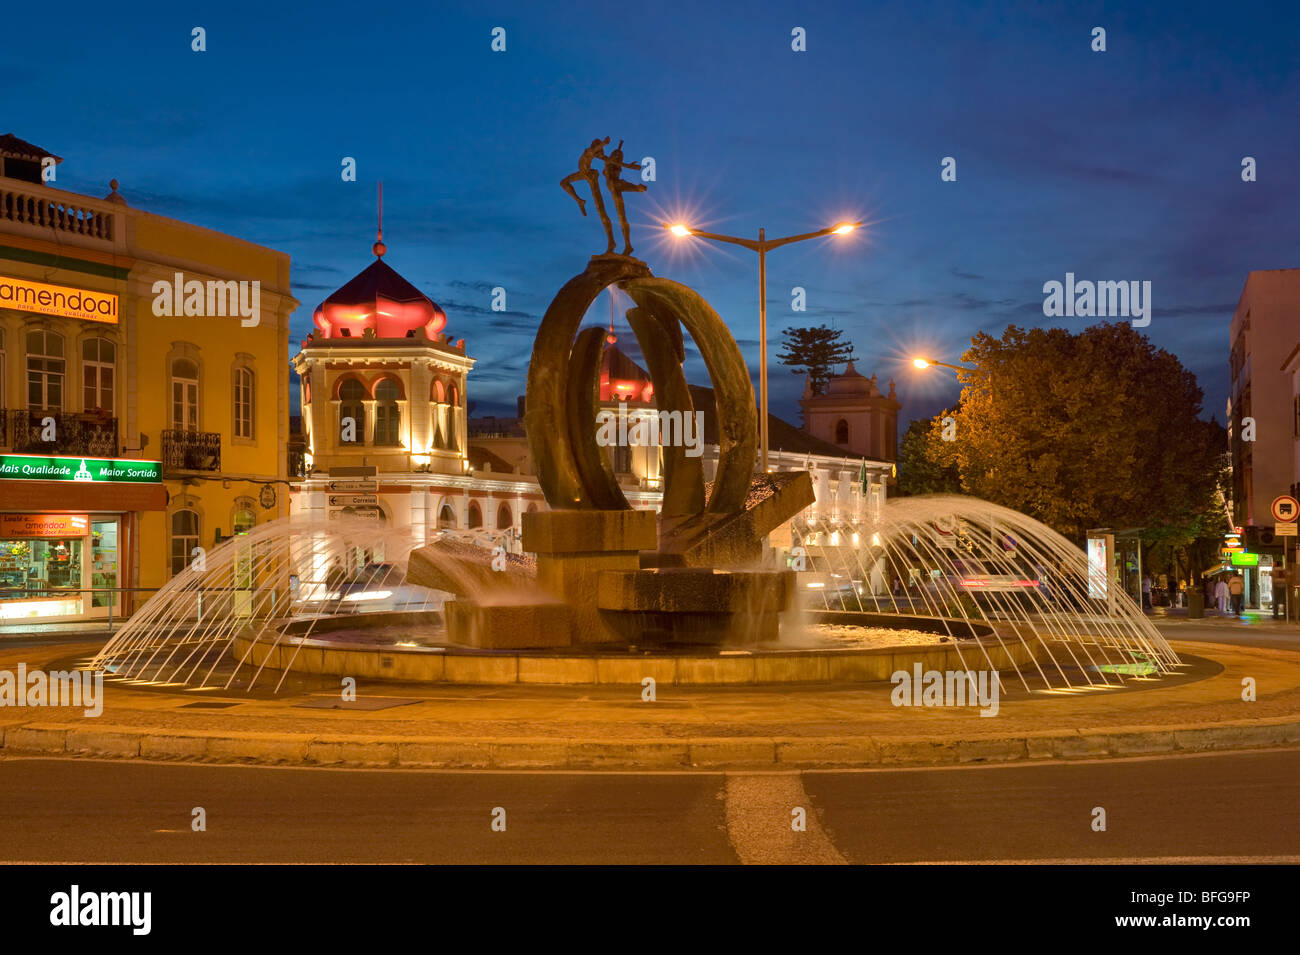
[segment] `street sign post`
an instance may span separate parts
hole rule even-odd
[[[1274,520],[1279,523],[1295,523],[1300,516],[1300,500],[1290,495],[1283,494],[1273,500],[1271,509]]]
[[[1279,523],[1275,525],[1274,530],[1275,536],[1300,536],[1297,529],[1300,525],[1296,522],[1290,522],[1288,523]]]
[[[376,495],[353,494],[351,495],[331,495],[329,498],[329,503],[331,507],[348,507],[375,506],[378,502]]]
[[[372,494],[378,491],[378,481],[353,480],[355,481],[331,481],[328,486],[331,492],[366,493]]]

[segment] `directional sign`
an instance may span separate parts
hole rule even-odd
[[[329,505],[335,507],[341,507],[374,506],[378,503],[376,495],[331,495],[329,498]]]
[[[1272,501],[1272,515],[1278,523],[1295,523],[1300,516],[1300,501],[1290,495],[1280,495]]]
[[[330,481],[329,490],[335,492],[370,493],[377,493],[378,485],[376,481]]]

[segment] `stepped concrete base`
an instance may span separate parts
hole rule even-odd
[[[444,607],[448,638],[454,644],[480,649],[516,649],[562,647],[571,644],[571,615],[569,606],[557,601],[485,606],[464,600],[447,602]]]
[[[643,645],[664,644],[700,644],[713,645],[754,643],[779,640],[780,614],[793,606],[796,591],[793,571],[724,571],[705,568],[656,568],[633,571],[605,571],[598,576],[596,603],[606,621],[624,635],[625,640]]]
[[[625,635],[603,618],[596,606],[597,583],[601,572],[620,570],[631,571],[640,568],[640,551],[653,549],[657,542],[657,514],[652,511],[626,510],[556,510],[558,511],[524,513],[522,545],[526,551],[537,554],[537,586],[571,607],[572,642],[576,644],[595,644],[627,642]]]

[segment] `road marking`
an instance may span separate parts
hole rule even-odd
[[[1157,865],[1190,864],[1294,864],[1300,861],[1300,856],[1283,855],[1279,856],[1169,856],[1143,857],[1104,857],[1001,859],[937,860],[925,860],[910,862],[880,863],[893,865],[916,866],[1025,865]]]
[[[725,812],[728,837],[741,862],[745,864],[817,864],[838,865],[847,864],[823,829],[799,775],[763,773],[732,774],[726,775]],[[792,829],[792,812],[797,806],[805,810],[806,832]]]

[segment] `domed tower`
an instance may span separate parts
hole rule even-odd
[[[446,312],[385,262],[381,226],[373,250],[376,260],[318,305],[312,317],[315,328],[291,363],[301,379],[301,409],[309,466],[318,472],[364,464],[377,466],[379,472],[426,472],[462,475],[467,469],[465,380],[475,361],[466,356],[463,338],[451,344],[445,332]]]
[[[816,437],[842,448],[845,452],[875,460],[894,461],[897,457],[897,416],[901,406],[896,397],[894,382],[890,381],[888,395],[881,393],[874,374],[869,378],[858,373],[851,360],[841,375],[831,377],[823,394],[815,394],[808,386],[799,402],[803,411],[804,430]]]

